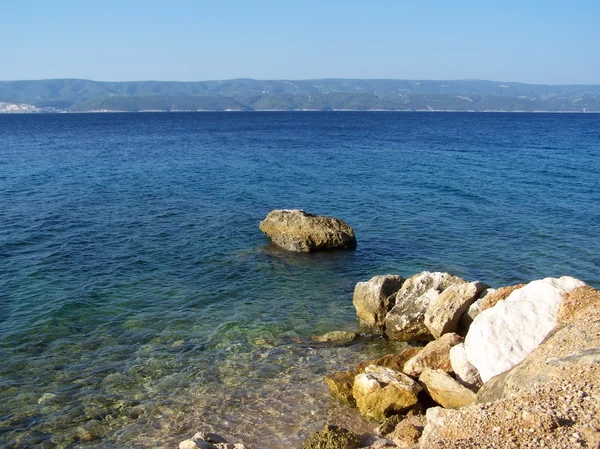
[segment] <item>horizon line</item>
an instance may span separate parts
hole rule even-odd
[[[154,80],[150,79],[142,80],[124,80],[116,81],[96,80],[88,78],[77,78],[65,77],[63,78],[18,79],[10,80],[0,80],[0,83],[27,82],[72,80],[77,81],[85,81],[99,83],[205,83],[214,82],[237,81],[244,80],[270,82],[294,81],[298,82],[307,81],[322,81],[326,80],[349,81],[393,81],[416,82],[463,82],[474,81],[479,82],[502,83],[525,85],[550,86],[600,86],[600,84],[572,83],[562,84],[538,83],[530,83],[518,81],[501,81],[475,78],[453,79],[432,79],[384,78],[353,78],[335,77],[313,78],[298,79],[288,78],[252,78],[246,77],[214,79],[187,81],[175,80]]]

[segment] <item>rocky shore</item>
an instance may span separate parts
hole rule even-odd
[[[406,279],[398,275],[378,276],[356,285],[353,300],[361,326],[390,338],[411,343],[403,351],[351,367],[344,371],[327,374],[325,380],[333,397],[353,407],[373,423],[373,434],[358,435],[331,423],[305,441],[301,449],[409,448],[413,449],[454,448],[514,448],[527,447],[560,448],[600,448],[600,291],[572,277],[550,278],[494,289],[478,281],[470,282],[447,273],[423,272]],[[244,448],[244,445],[199,438],[199,434],[179,444],[180,449]],[[353,339],[348,333],[334,332],[316,339],[325,342]]]

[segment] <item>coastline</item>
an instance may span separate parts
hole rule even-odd
[[[594,381],[600,373],[600,313],[600,291],[568,276],[532,281],[528,283],[494,289],[476,281],[471,283],[446,273],[422,272],[405,279],[397,275],[378,276],[356,285],[353,300],[361,326],[365,326],[393,296],[395,302],[385,320],[400,306],[408,346],[398,353],[392,353],[325,376],[330,393],[337,402],[356,409],[372,423],[372,432],[356,433],[333,422],[326,422],[322,430],[314,433],[302,443],[302,449],[379,449],[383,447],[413,449],[498,447],[503,448],[534,447],[558,448],[571,447],[596,447],[600,442],[600,387]],[[436,309],[443,315],[449,301],[463,303],[460,322],[457,318],[450,332],[426,344],[414,333],[423,317],[400,305],[407,300],[415,304],[429,301],[423,322],[433,332],[435,319],[426,318]],[[178,449],[250,449],[242,443],[231,444],[217,433],[207,433],[207,428],[179,444]],[[553,311],[548,326],[534,324],[535,342],[529,341],[531,333],[523,330],[519,320],[532,318],[523,314],[519,305],[530,301],[536,306],[534,314],[542,323],[547,319],[544,310],[549,304]],[[510,356],[510,369],[495,367],[491,378],[484,363],[475,362],[476,352],[494,352],[490,367],[497,365],[496,357]],[[350,333],[335,331],[312,339],[339,345],[353,339]],[[487,322],[501,331],[480,343],[479,328]],[[390,284],[385,279],[395,283],[402,278],[402,286],[388,298]],[[512,330],[502,331],[503,327],[511,328],[511,320],[518,320]],[[514,358],[512,343],[521,354]],[[471,354],[467,361],[457,353]],[[382,328],[377,323],[371,329]],[[393,334],[383,331],[392,339]],[[478,336],[468,339],[475,332]]]
[[[496,110],[447,110],[429,109],[407,110],[399,109],[395,110],[375,109],[332,109],[328,110],[306,109],[256,109],[254,110],[150,110],[131,111],[115,110],[66,111],[32,111],[28,112],[24,111],[0,111],[0,115],[42,115],[65,114],[133,114],[156,113],[218,113],[229,112],[233,113],[240,112],[316,112],[324,113],[329,112],[368,112],[377,113],[381,112],[392,113],[457,113],[480,114],[498,113],[499,114],[600,114],[600,110],[596,111],[562,111],[540,110],[531,111],[521,110],[514,111]]]

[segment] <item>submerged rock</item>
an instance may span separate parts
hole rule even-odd
[[[534,281],[514,291],[504,300],[499,302],[493,307],[484,311],[475,318],[465,339],[465,348],[467,359],[478,369],[483,383],[518,364],[543,341],[556,324],[556,319],[563,294],[586,284],[572,277],[565,276],[560,278],[550,278]]]
[[[391,275],[376,276],[365,282],[359,282],[356,284],[353,296],[353,302],[361,326],[368,327],[383,327],[385,318],[387,314],[393,306],[395,301],[395,296],[393,296],[401,287],[404,279],[401,275]]]
[[[363,416],[380,421],[385,420],[389,415],[401,413],[416,405],[418,401],[418,393],[423,389],[418,383],[403,373],[385,367],[373,366],[367,366],[364,373],[356,376],[353,387],[353,394],[358,408]]]
[[[318,336],[313,336],[312,340],[319,342],[346,343],[353,341],[359,335],[353,332],[341,331],[332,331],[325,334]]]
[[[336,426],[330,425],[326,425],[324,429],[312,435],[302,444],[301,449],[358,449],[361,445],[361,440],[356,434],[346,429]]]
[[[407,279],[397,293],[395,299],[395,304],[385,318],[385,331],[390,340],[411,341],[429,341],[434,338],[424,322],[425,314],[430,305],[438,300],[441,293],[451,285],[466,283],[465,280],[447,273],[425,271]]]
[[[341,248],[352,249],[356,247],[356,238],[352,228],[340,219],[314,215],[301,210],[274,210],[268,214],[264,220],[260,222],[259,228],[264,233],[278,246],[289,251],[300,252],[311,252],[328,249]]]

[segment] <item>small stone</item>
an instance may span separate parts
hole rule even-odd
[[[207,432],[198,432],[194,435],[193,439],[198,439],[203,440],[210,443],[227,443],[227,440],[221,436],[215,433]]]

